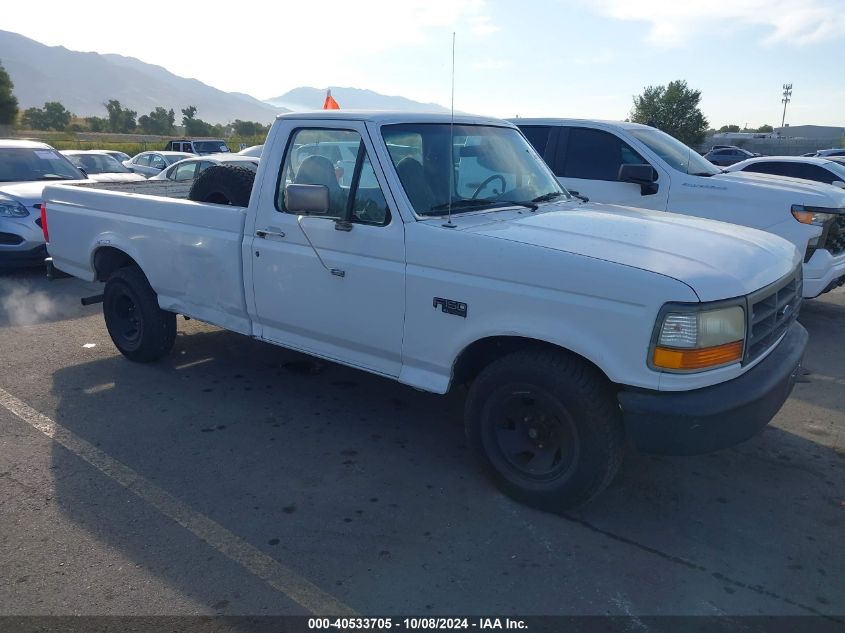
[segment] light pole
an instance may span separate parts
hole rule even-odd
[[[782,122],[781,128],[783,129],[785,125],[785,116],[787,104],[790,102],[792,93],[792,84],[790,83],[788,84],[783,84],[783,96],[782,101],[784,105],[783,113]]]

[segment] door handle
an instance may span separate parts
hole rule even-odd
[[[286,233],[279,231],[257,230],[255,234],[258,237],[262,238],[266,238],[269,236],[274,236],[284,238]]]

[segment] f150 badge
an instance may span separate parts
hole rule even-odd
[[[465,318],[467,317],[467,304],[462,302],[437,297],[433,297],[433,306],[435,309],[440,307],[443,313],[456,315]]]

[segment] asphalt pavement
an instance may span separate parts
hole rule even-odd
[[[173,355],[153,365],[128,363],[111,344],[98,306],[80,307],[79,297],[100,292],[100,286],[71,279],[46,283],[38,270],[0,276],[0,499],[0,615],[308,614],[344,609],[363,614],[824,615],[845,621],[845,291],[804,303],[800,319],[811,335],[804,375],[781,412],[762,434],[739,446],[706,456],[669,458],[629,454],[615,483],[591,505],[564,518],[523,507],[498,493],[474,466],[463,435],[461,395],[435,396],[341,366],[321,362],[194,321],[181,320]]]

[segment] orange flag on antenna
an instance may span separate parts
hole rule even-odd
[[[327,92],[323,107],[323,109],[340,109],[339,105],[336,101],[331,95],[331,90],[329,88]]]

